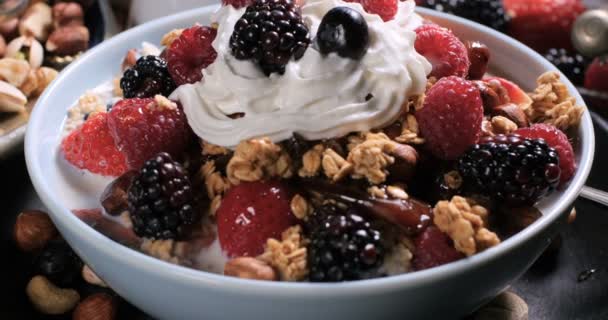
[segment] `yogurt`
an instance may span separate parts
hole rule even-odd
[[[231,6],[224,6],[215,14],[214,19],[219,25],[216,37],[212,45],[217,52],[217,59],[203,71],[203,79],[198,83],[180,86],[170,97],[181,102],[191,127],[199,137],[213,144],[232,148],[243,140],[265,136],[276,142],[286,139],[297,133],[309,140],[314,140],[338,137],[354,131],[365,131],[391,123],[398,116],[407,97],[424,92],[427,74],[431,71],[431,64],[414,50],[415,28],[422,24],[422,18],[414,13],[415,2],[411,1],[399,2],[399,11],[393,20],[385,22],[377,15],[367,13],[359,3],[349,3],[338,0],[308,0],[301,9],[303,19],[313,39],[324,15],[331,9],[338,6],[345,6],[360,12],[368,24],[370,44],[367,52],[360,61],[341,57],[336,54],[323,55],[310,45],[301,59],[297,61],[292,60],[287,64],[284,76],[274,73],[266,77],[255,63],[249,60],[238,60],[232,55],[229,42],[235,24],[247,8],[236,9]],[[236,113],[245,114],[241,118],[233,119],[228,116]]]

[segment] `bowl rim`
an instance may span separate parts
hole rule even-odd
[[[588,110],[584,113],[581,124],[584,136],[581,140],[582,153],[576,174],[563,194],[558,200],[554,210],[545,214],[531,225],[504,241],[499,245],[465,259],[430,269],[382,278],[338,283],[310,283],[276,282],[240,279],[193,269],[169,263],[129,248],[112,240],[90,227],[74,215],[57,200],[50,196],[52,192],[51,188],[45,181],[45,175],[36,157],[39,146],[36,133],[37,128],[44,126],[44,116],[45,108],[41,107],[55,91],[58,84],[87,62],[88,57],[136,34],[143,32],[150,27],[159,26],[209,13],[220,5],[214,4],[154,20],[124,32],[90,50],[64,70],[39,99],[29,121],[25,144],[26,163],[35,189],[45,205],[50,209],[50,214],[53,220],[60,221],[71,233],[82,233],[87,240],[96,242],[96,246],[102,255],[121,260],[129,266],[168,280],[187,285],[202,287],[210,287],[227,292],[268,296],[326,297],[335,295],[348,296],[376,293],[411,286],[417,286],[454,276],[475,269],[522,246],[558,220],[561,213],[568,209],[577,197],[591,170],[595,148],[595,138],[591,118]],[[423,8],[417,8],[416,12],[425,16],[450,20],[466,28],[476,29],[520,50],[543,65],[547,71],[559,71],[539,54],[516,40],[489,28],[468,20]],[[564,75],[560,73],[570,92],[581,103],[585,104],[576,89]]]

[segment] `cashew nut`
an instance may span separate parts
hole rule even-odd
[[[108,287],[106,283],[87,265],[84,265],[82,271],[82,276],[84,280],[88,283],[99,286],[104,287]]]
[[[33,305],[41,312],[46,314],[57,315],[68,312],[76,306],[80,299],[78,292],[72,289],[64,289],[57,287],[53,284],[44,276],[36,276],[31,279],[26,288],[26,292]]]

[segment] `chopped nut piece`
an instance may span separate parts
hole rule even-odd
[[[384,187],[380,187],[375,185],[367,189],[368,193],[369,194],[373,197],[383,199],[389,198]]]
[[[336,182],[341,180],[352,172],[353,166],[342,157],[336,152],[332,149],[327,148],[323,153],[322,165],[325,175],[329,178]]]
[[[269,239],[266,244],[265,251],[259,258],[266,262],[277,270],[282,281],[296,281],[304,279],[308,275],[307,256],[307,250],[306,248],[308,241],[303,235],[302,227],[298,225],[289,228],[282,233],[281,241],[274,239]]]
[[[402,124],[402,130],[401,134],[394,139],[398,142],[409,144],[424,144],[424,139],[419,136],[419,128],[418,123],[414,115],[408,114]]]
[[[378,184],[384,182],[388,173],[386,169],[390,165],[396,161],[390,154],[395,150],[397,144],[382,133],[367,133],[365,136],[366,140],[351,150],[347,158],[348,163],[352,163],[353,169],[352,177],[356,179],[365,178],[372,184]]]
[[[226,155],[230,153],[230,150],[224,147],[212,144],[203,140],[201,140],[202,150],[202,154],[205,155]]]
[[[290,203],[290,207],[294,216],[295,216],[299,219],[303,220],[307,220],[308,216],[312,213],[312,206],[309,205],[308,201],[304,197],[299,194],[296,194],[292,199]]]
[[[496,116],[491,119],[491,122],[494,134],[508,134],[513,132],[517,130],[518,128],[517,124],[505,117],[501,116]]]
[[[169,47],[173,42],[175,40],[180,37],[184,29],[173,29],[173,30],[169,32],[162,37],[161,42],[160,42],[162,46]]]
[[[293,173],[291,166],[291,160],[289,156],[279,145],[275,144],[268,138],[254,139],[241,142],[237,147],[227,166],[227,170],[228,178],[232,184],[237,184],[241,181],[256,181],[272,177],[290,178]]]
[[[566,130],[571,127],[575,127],[579,125],[582,115],[584,111],[584,107],[576,105],[576,99],[570,94],[566,85],[561,81],[558,73],[554,72],[548,72],[537,78],[537,88],[530,95],[533,101],[532,105],[524,110],[532,122],[536,123],[540,122],[553,125],[562,130]]]
[[[150,106],[152,108],[158,108],[158,110],[175,110],[177,109],[177,105],[176,103],[161,95],[155,95],[154,98],[154,102],[156,103],[151,103]]]
[[[306,152],[302,157],[302,167],[297,174],[301,177],[312,177],[317,176],[321,168],[321,161],[323,154],[324,146],[321,144],[317,144],[311,149]]]
[[[121,77],[115,77],[113,80],[113,94],[118,97],[123,97],[124,94],[122,89],[120,85]]]
[[[463,181],[462,177],[458,171],[453,170],[449,172],[444,175],[444,180],[447,186],[451,189],[455,190],[459,189],[462,185]]]
[[[277,280],[277,275],[273,268],[263,261],[252,257],[241,257],[230,260],[224,265],[224,275],[245,279],[262,280],[272,281]]]
[[[391,198],[405,200],[409,199],[409,195],[407,194],[403,188],[396,186],[388,186],[386,189],[387,193]]]
[[[487,209],[477,204],[472,200],[458,196],[454,196],[450,201],[442,201],[438,202],[434,209],[434,222],[440,230],[444,232],[453,239],[455,248],[459,251],[469,256],[493,246],[499,244],[500,240],[497,235],[486,228],[488,213]]]

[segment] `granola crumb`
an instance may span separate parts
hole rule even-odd
[[[281,237],[281,241],[274,239],[268,239],[264,252],[259,258],[273,267],[277,270],[282,281],[297,281],[305,279],[309,272],[307,262],[307,251],[306,247],[308,240],[304,238],[302,227],[298,225],[289,228],[282,233]]]
[[[459,172],[455,170],[452,170],[444,175],[444,180],[449,189],[455,190],[459,189],[462,185],[463,183],[463,179]]]
[[[419,135],[419,128],[418,123],[414,115],[408,113],[402,123],[402,130],[401,134],[397,137],[395,139],[397,142],[416,145],[422,144],[426,141],[421,137]]]
[[[320,171],[324,148],[323,144],[317,144],[311,149],[306,152],[302,157],[302,167],[297,174],[301,177],[313,177],[318,175]]]
[[[375,198],[383,199],[387,199],[388,197],[385,187],[375,185],[370,187],[367,190],[368,194]]]
[[[156,103],[151,103],[148,107],[154,108],[158,108],[158,110],[175,110],[177,109],[177,105],[176,103],[161,95],[155,95],[154,98],[154,102]]]
[[[391,185],[386,188],[387,193],[391,198],[405,200],[409,199],[409,195],[405,192],[404,188],[403,188],[399,186],[395,186]]]
[[[352,164],[352,178],[357,179],[366,178],[371,184],[379,184],[385,181],[388,174],[387,167],[394,163],[395,159],[390,155],[396,148],[396,142],[392,141],[383,133],[367,133],[365,136],[365,141],[352,149],[349,153],[347,161]]]
[[[144,238],[140,248],[141,251],[151,256],[173,264],[180,264],[180,259],[176,256],[175,256],[173,251],[175,245],[175,241],[171,239],[165,239],[167,240],[159,239],[158,240],[154,239]]]
[[[68,110],[68,115],[64,131],[69,132],[74,130],[85,122],[85,118],[99,112],[107,112],[106,106],[102,98],[98,95],[91,91],[88,91],[80,97],[77,104],[73,107]]]
[[[517,130],[518,128],[517,124],[511,120],[505,117],[501,116],[496,116],[491,119],[492,130],[494,134],[509,134]]]
[[[401,235],[397,238],[397,242],[393,244],[391,249],[385,256],[384,261],[382,265],[379,269],[379,272],[390,276],[395,275],[406,273],[411,270],[411,263],[413,255],[410,249],[414,245],[410,242],[412,241],[406,237]]]
[[[537,88],[529,95],[533,102],[532,105],[524,110],[532,122],[537,123],[541,122],[552,125],[564,131],[569,128],[578,126],[582,117],[584,111],[584,107],[576,105],[576,99],[570,93],[567,87],[560,79],[560,75],[556,72],[546,72],[537,79]]]
[[[162,38],[160,43],[162,46],[169,47],[176,39],[180,37],[184,30],[185,29],[174,29],[169,32],[165,34]]]
[[[296,194],[292,199],[290,203],[290,207],[294,216],[301,220],[307,220],[309,215],[312,214],[312,206],[308,203],[307,199],[300,195],[301,194]]]
[[[211,156],[220,155],[226,155],[230,153],[230,150],[224,147],[212,144],[203,140],[200,141],[202,148],[202,154],[205,155],[213,155]]]
[[[352,164],[347,161],[330,147],[323,152],[322,165],[325,175],[333,181],[336,182],[341,180],[352,172],[353,168]]]
[[[289,156],[279,145],[275,144],[268,138],[254,139],[241,142],[237,147],[227,166],[227,172],[229,181],[235,185],[242,181],[246,181],[251,182],[273,177],[290,178],[293,173],[291,164],[292,162]]]
[[[500,240],[497,235],[486,228],[487,224],[487,219],[489,214],[488,210],[481,206],[476,204],[473,200],[458,196],[454,196],[450,201],[442,201],[438,202],[434,209],[434,222],[440,230],[446,233],[454,241],[454,245],[457,250],[469,256],[493,246],[499,244]]]
[[[215,216],[217,211],[221,205],[222,197],[221,195],[216,195],[211,201],[209,213],[210,216]]]

